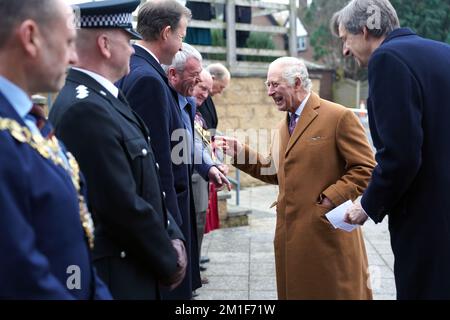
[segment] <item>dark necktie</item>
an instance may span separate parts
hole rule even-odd
[[[289,123],[288,125],[289,133],[291,136],[295,128],[297,123],[296,120],[298,117],[298,115],[294,113],[292,114],[291,114]]]
[[[121,90],[119,90],[118,94],[118,98],[121,102],[127,106],[129,105],[127,100],[125,96]]]
[[[54,132],[52,125],[48,122],[46,118],[44,109],[41,105],[33,104],[32,108],[29,113],[29,114],[35,121],[37,127],[40,131],[42,136],[45,138],[50,138],[53,136]]]
[[[34,104],[33,104],[32,108],[29,113],[34,119],[39,130],[40,130],[45,126],[46,120],[44,109],[40,105]]]

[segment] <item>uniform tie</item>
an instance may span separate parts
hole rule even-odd
[[[290,120],[288,125],[289,133],[291,136],[295,128],[297,123],[296,119],[298,118],[298,115],[294,113],[292,113],[290,117]]]
[[[41,134],[44,138],[48,139],[52,138],[54,134],[54,130],[53,127],[47,119],[45,113],[44,109],[41,105],[33,104],[32,108],[29,113],[29,115],[34,121]]]
[[[29,113],[34,119],[39,130],[43,130],[41,129],[45,126],[46,120],[44,109],[42,106],[35,104],[33,104],[32,108]]]

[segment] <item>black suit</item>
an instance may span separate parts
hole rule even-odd
[[[218,118],[216,110],[215,105],[210,95],[208,97],[198,109],[206,123],[206,127],[210,129],[217,129],[218,123]]]
[[[56,133],[64,142],[80,163],[81,169],[87,178],[89,199],[96,225],[94,260],[99,273],[110,289],[115,299],[156,299],[160,297],[157,279],[168,279],[177,269],[177,255],[170,242],[170,238],[184,239],[175,222],[170,223],[171,217],[167,215],[159,181],[158,167],[153,153],[147,128],[142,121],[123,100],[117,99],[99,83],[86,74],[77,70],[71,70],[65,84],[50,113],[50,119],[56,127]]]

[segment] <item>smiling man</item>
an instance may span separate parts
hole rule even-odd
[[[363,128],[356,116],[347,108],[322,99],[312,91],[307,69],[301,60],[291,57],[284,57],[276,60],[270,65],[266,81],[268,94],[273,100],[278,110],[287,114],[278,127],[278,135],[274,140],[269,157],[264,157],[230,137],[216,137],[216,145],[232,156],[236,167],[265,182],[279,185],[279,192],[277,204],[277,223],[274,240],[278,299],[372,299],[372,294],[368,286],[368,265],[363,237],[359,228],[349,233],[333,227],[324,216],[327,212],[350,199],[355,200],[366,187],[375,162]],[[355,277],[348,277],[349,272]]]
[[[448,167],[450,160],[450,151],[448,121],[450,114],[449,102],[450,98],[450,46],[444,43],[421,38],[408,28],[401,28],[394,8],[388,0],[354,0],[334,15],[331,24],[332,32],[343,40],[343,55],[353,56],[360,65],[368,68],[369,94],[367,106],[372,139],[377,150],[376,158],[378,165],[374,170],[369,186],[362,196],[361,203],[355,204],[347,213],[349,222],[362,225],[369,217],[378,224],[388,215],[392,247],[395,258],[394,269],[398,299],[450,299],[450,227],[450,198],[448,194],[450,179]]]

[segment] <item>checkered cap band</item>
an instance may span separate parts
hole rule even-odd
[[[121,13],[120,14],[94,15],[82,16],[80,20],[80,24],[79,24],[81,28],[87,28],[92,27],[90,28],[113,27],[132,27],[132,13]]]

